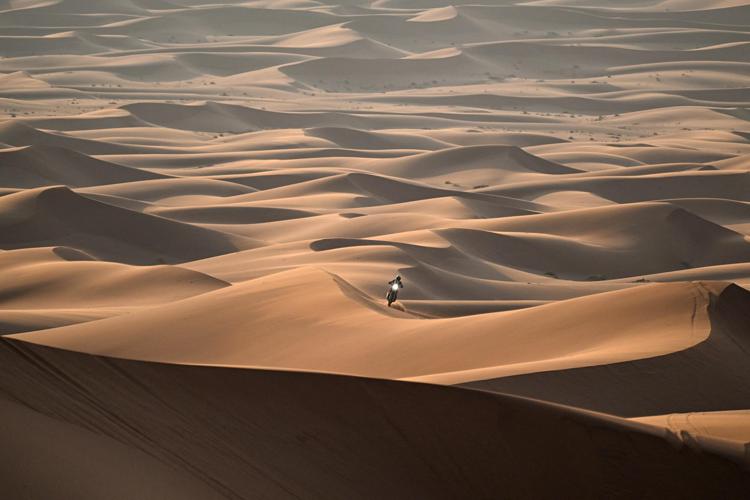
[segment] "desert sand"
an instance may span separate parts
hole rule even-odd
[[[418,0],[270,0],[207,2],[196,0],[0,0],[0,473],[4,494],[18,499],[504,498],[746,498],[750,483],[750,6],[741,0],[562,0],[449,2]],[[386,306],[387,282],[400,274],[405,282],[396,303]]]

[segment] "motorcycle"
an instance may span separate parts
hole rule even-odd
[[[387,294],[386,298],[388,303],[388,307],[390,307],[392,303],[396,301],[399,287],[398,283],[393,283],[395,284],[392,284]]]

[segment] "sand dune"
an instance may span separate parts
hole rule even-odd
[[[431,186],[414,181],[362,172],[352,172],[299,183],[254,193],[243,197],[244,201],[274,200],[292,198],[296,199],[295,203],[304,203],[306,197],[311,198],[312,203],[325,206],[328,198],[333,198],[334,193],[346,201],[350,208],[361,206],[371,206],[395,203],[401,203],[447,196],[452,196],[495,204],[514,209],[519,212],[532,213],[540,211],[545,207],[528,201],[501,196],[487,195],[455,189]],[[334,203],[342,203],[334,199]],[[321,192],[326,194],[319,196]]]
[[[102,154],[106,152],[112,153],[117,151],[117,148],[110,145],[104,145],[91,141],[82,140],[59,133],[54,133],[37,129],[22,122],[15,120],[9,120],[0,124],[0,140],[8,145],[17,146],[57,147],[88,155]]]
[[[743,445],[750,442],[750,433],[748,427],[748,419],[747,410],[703,412],[644,417],[635,419],[641,422],[666,427],[676,433],[685,432],[699,436],[707,436],[734,441]]]
[[[686,210],[667,203],[646,203],[594,208],[520,218],[509,218],[482,225],[498,233],[479,233],[482,239],[469,244],[489,258],[494,257],[507,265],[515,257],[520,266],[529,267],[535,262],[556,262],[558,269],[554,272],[564,278],[565,271],[580,275],[595,271],[597,264],[600,270],[609,269],[611,274],[601,273],[601,277],[630,276],[646,273],[649,266],[661,269],[699,267],[735,262],[747,262],[748,241],[745,236],[708,221]],[[562,257],[535,258],[528,254],[536,247],[541,251],[553,252],[555,243],[568,246],[563,254],[572,258],[568,262]],[[458,229],[449,234],[455,234],[454,241],[458,244],[466,229]],[[522,252],[513,252],[513,238],[523,243]],[[628,255],[634,249],[638,255],[631,261]],[[578,272],[573,271],[575,266],[581,267]],[[532,238],[543,238],[538,243]]]
[[[88,154],[94,154],[105,150],[99,146],[98,151],[90,149],[86,142],[78,139],[61,134],[42,131],[18,121],[10,120],[0,124],[0,140],[7,144],[15,146],[41,146],[65,148],[79,153]]]
[[[143,308],[167,303],[227,286],[227,283],[200,273],[170,266],[140,267],[96,261],[93,256],[68,247],[48,247],[0,252],[0,268],[5,279],[0,287],[0,335],[51,328],[111,317],[132,312]]]
[[[744,460],[727,450],[712,450],[709,443],[691,448],[659,428],[539,402],[453,388],[320,374],[210,368],[136,362],[94,357],[6,340],[0,343],[0,355],[9,377],[2,379],[2,399],[21,403],[33,417],[19,425],[16,410],[2,418],[24,429],[33,428],[52,415],[58,427],[77,429],[64,435],[78,449],[91,448],[113,461],[118,453],[146,453],[167,464],[174,475],[153,468],[147,473],[123,467],[118,482],[142,484],[137,478],[144,474],[158,486],[167,487],[178,473],[200,482],[223,497],[243,497],[246,491],[263,498],[317,495],[329,498],[380,496],[449,498],[470,493],[474,496],[547,496],[547,485],[535,480],[538,470],[546,471],[547,480],[560,486],[555,491],[594,497],[609,491],[623,491],[635,495],[656,493],[737,496],[748,487],[748,480],[735,461]],[[66,480],[57,491],[66,498],[81,495],[78,484]],[[207,498],[202,489],[180,496],[180,490],[169,490],[182,498]],[[33,469],[34,478],[48,478],[51,473],[40,466]],[[6,487],[15,492],[24,484],[15,476]],[[36,498],[44,495],[43,488],[24,486]],[[643,466],[643,455],[659,464],[659,469]],[[592,478],[578,473],[593,466],[598,472]],[[51,366],[66,373],[64,380],[46,369]],[[499,431],[498,422],[516,430],[511,433]],[[475,425],[455,425],[468,419]],[[115,383],[121,391],[107,389]]]
[[[746,171],[739,172],[729,171],[704,171],[702,172],[681,172],[666,174],[654,174],[645,178],[641,176],[633,176],[610,178],[599,176],[588,179],[574,179],[535,181],[513,186],[502,187],[498,189],[487,189],[479,192],[529,199],[558,190],[588,191],[617,203],[630,203],[668,198],[698,198],[702,197],[721,198],[747,202],[750,198],[749,189],[750,177]]]
[[[2,285],[0,307],[6,309],[30,308],[93,307],[124,305],[141,305],[167,303],[189,296],[217,289],[229,285],[224,282],[203,274],[173,266],[141,267],[96,261],[91,256],[66,247],[53,247],[5,251],[0,254],[0,267],[6,279]]]
[[[40,309],[0,309],[0,335],[13,334],[59,327],[107,318],[130,312],[132,308],[122,307],[92,307],[86,306],[82,308],[71,307]]]
[[[480,378],[489,373],[507,373],[546,370],[561,366],[588,366],[651,357],[685,349],[704,340],[709,333],[707,310],[711,297],[726,285],[661,284],[581,298],[520,311],[485,314],[442,320],[426,320],[402,310],[388,309],[347,282],[322,272],[294,270],[261,278],[169,305],[108,320],[23,335],[24,340],[76,350],[128,358],[188,363],[298,368],[393,378],[415,378],[457,382]],[[334,323],[317,317],[316,311],[338,302],[343,309]],[[292,318],[273,309],[273,304],[280,296],[297,314]],[[554,327],[555,336],[539,337],[538,333]],[[251,315],[240,304],[253,304]],[[263,327],[268,324],[277,325],[273,332]],[[602,326],[609,321],[606,335]],[[639,319],[632,317],[639,310]]]
[[[320,112],[311,111],[305,112],[270,111],[238,105],[214,102],[187,105],[154,103],[140,103],[123,106],[123,109],[145,123],[184,130],[231,133],[254,131],[272,128],[315,127],[319,126],[367,129],[377,129],[401,127],[414,128],[426,123],[449,125],[470,122],[472,118],[485,118],[491,121],[532,121],[523,117],[515,117],[507,119],[460,114],[436,114],[426,120],[403,113],[380,114],[376,113],[351,114],[334,111]],[[543,117],[533,121],[545,121]]]
[[[397,177],[426,180],[435,183],[452,179],[459,179],[462,184],[473,183],[472,187],[479,185],[494,185],[515,180],[516,182],[534,177],[534,174],[566,174],[578,172],[576,170],[533,156],[514,146],[469,146],[471,147],[448,148],[433,152],[392,160],[376,162],[369,169]]]
[[[5,186],[19,188],[32,188],[45,186],[62,185],[73,187],[82,187],[163,178],[162,175],[126,167],[96,159],[62,147],[36,145],[22,148],[4,151],[0,150],[0,162],[2,166],[0,181]]]
[[[0,212],[4,229],[0,241],[4,249],[54,245],[71,246],[103,260],[110,260],[136,264],[176,262],[230,252],[253,245],[251,240],[234,237],[111,206],[85,198],[64,187],[54,187],[26,191],[3,197],[0,204]]]
[[[743,498],[748,489],[750,250],[750,5],[741,0],[451,0],[226,0],[0,0],[0,449],[0,474],[5,496],[24,498],[541,498],[668,497]],[[405,285],[390,308],[385,301],[386,284],[399,274]]]
[[[470,383],[471,387],[514,393],[625,416],[655,415],[669,411],[680,412],[715,410],[745,409],[747,398],[747,334],[750,323],[748,304],[750,293],[733,284],[724,290],[710,308],[711,334],[706,341],[686,350],[669,355],[598,367],[580,368],[562,371],[538,373]],[[619,387],[614,393],[611,387]],[[683,386],[686,390],[674,390]]]
[[[27,125],[27,127],[50,128],[63,132],[87,130],[98,130],[104,128],[120,128],[141,127],[147,125],[128,113],[118,109],[99,109],[69,117],[63,117],[48,116],[37,118],[25,118],[22,123]],[[131,148],[109,143],[102,144],[98,141],[90,141],[84,144],[80,141],[72,148],[87,154],[100,154],[131,153],[136,152]],[[22,142],[12,145],[27,145],[37,143],[35,138],[30,139],[22,134]],[[20,121],[14,120],[9,122],[15,128]],[[29,128],[22,128],[24,132]],[[61,146],[65,147],[64,142]]]
[[[178,199],[224,198],[243,195],[255,192],[253,188],[219,180],[207,179],[174,178],[165,180],[140,180],[96,186],[81,190],[82,193],[91,193],[101,195],[116,196],[147,203],[152,203],[156,202],[167,205],[173,200]]]
[[[343,127],[316,127],[305,130],[306,135],[322,138],[344,148],[361,149],[410,149],[415,148],[433,150],[442,149],[451,145],[449,143],[434,140],[427,137],[423,138],[415,137],[413,135],[397,134],[390,132],[371,132]]]

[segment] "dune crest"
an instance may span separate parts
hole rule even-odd
[[[660,284],[580,298],[520,311],[489,313],[449,319],[427,319],[404,308],[388,308],[381,297],[371,297],[340,278],[315,269],[300,269],[268,276],[165,306],[107,320],[20,335],[22,340],[74,350],[121,357],[183,363],[305,369],[390,378],[406,378],[445,383],[457,383],[497,376],[638,360],[689,349],[711,337],[709,305],[727,284]],[[273,306],[280,298],[297,313],[291,317]],[[274,330],[267,330],[267,324],[277,325]]]

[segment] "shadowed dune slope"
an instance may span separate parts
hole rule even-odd
[[[8,151],[0,151],[0,182],[3,186],[18,188],[33,188],[45,186],[64,185],[71,187],[82,187],[164,178],[166,176],[95,159],[68,149],[52,146],[31,146],[25,148]]]
[[[69,325],[130,313],[140,308],[168,303],[229,285],[225,282],[201,273],[173,266],[132,266],[118,263],[97,261],[92,256],[68,247],[44,247],[4,251],[0,251],[0,273],[4,277],[0,284],[0,335],[11,334]]]
[[[534,156],[515,146],[475,146],[452,148],[401,158],[375,161],[371,168],[378,172],[397,177],[414,179],[439,178],[451,175],[460,175],[463,180],[469,175],[477,182],[481,181],[494,184],[516,177],[524,178],[536,174],[564,174],[577,173],[577,170]],[[471,175],[474,170],[479,172]]]
[[[146,215],[88,199],[64,187],[54,187],[26,191],[0,198],[0,247],[4,249],[57,245],[73,247],[100,259],[135,264],[168,263],[179,262],[231,252],[252,246],[252,240],[239,238],[154,216]]]
[[[0,271],[4,278],[0,286],[0,309],[16,309],[20,308],[37,309],[67,307],[91,307],[156,304],[165,303],[228,286],[228,283],[198,272],[174,266],[135,266],[94,260],[89,256],[68,247],[50,247],[16,250],[0,252]]]
[[[368,246],[384,246],[396,248],[415,260],[411,267],[431,266],[448,271],[459,270],[461,274],[487,279],[507,278],[515,273],[556,278],[575,281],[599,281],[701,268],[750,261],[750,242],[745,235],[705,219],[672,203],[659,202],[602,207],[518,216],[509,210],[501,217],[489,219],[430,221],[429,231],[411,232],[387,236],[375,229],[365,232],[373,223],[374,216],[361,217],[337,229],[338,238],[329,237],[311,242],[309,247],[319,252]],[[415,286],[428,290],[437,288],[434,280],[414,276]],[[721,216],[708,212],[709,217],[727,219],[733,215],[734,206],[722,206]],[[265,233],[259,230],[258,238],[265,239]],[[370,207],[356,211],[371,211]],[[408,276],[414,269],[405,270]],[[456,284],[456,293],[462,287]]]
[[[19,147],[26,146],[41,146],[63,148],[86,155],[97,154],[113,154],[119,152],[132,152],[134,148],[78,138],[56,131],[41,130],[18,120],[8,120],[0,123],[0,142]],[[75,129],[76,120],[53,120],[58,124],[62,125],[66,123]],[[96,124],[97,128],[103,125]]]
[[[468,383],[467,386],[506,393],[517,394],[624,416],[655,415],[674,412],[733,410],[747,409],[750,405],[750,292],[732,284],[712,300],[709,309],[711,332],[707,339],[691,348],[663,356],[606,365],[535,373]]]
[[[132,454],[143,452],[213,489],[224,498],[365,497],[391,498],[520,497],[550,498],[550,484],[555,494],[581,497],[663,495],[739,497],[750,485],[749,478],[732,459],[743,460],[711,442],[699,451],[683,445],[677,438],[657,428],[534,401],[449,387],[318,374],[160,364],[98,357],[2,339],[0,343],[0,399],[34,412],[32,419],[22,425],[27,428],[41,425],[40,420],[55,419],[46,426],[76,426],[64,436],[74,444],[87,440],[107,460],[114,460],[115,444],[107,448],[100,443],[110,437],[128,447]],[[5,492],[23,492],[26,499],[44,498],[46,492],[35,482],[29,485],[3,472]],[[81,486],[72,480],[60,480],[57,498],[76,498]],[[134,488],[141,474],[124,469],[115,484]],[[36,478],[49,478],[56,473],[41,466],[33,469]],[[146,478],[168,481],[154,468]],[[206,498],[202,490],[182,498]],[[101,469],[89,470],[93,478],[101,478]],[[3,412],[3,421],[14,418]]]
[[[648,176],[573,178],[529,182],[496,189],[490,189],[481,191],[500,195],[528,199],[535,199],[546,194],[557,191],[585,191],[618,203],[630,203],[672,198],[691,198],[702,197],[721,198],[740,201],[750,201],[750,173],[746,171],[714,171],[656,174]]]
[[[722,264],[750,261],[750,242],[745,235],[709,221],[683,208],[677,203],[635,203],[622,206],[611,206],[521,217],[508,217],[470,224],[490,231],[462,228],[438,229],[437,233],[465,253],[492,262],[540,273],[551,272],[561,278],[574,279],[593,279],[616,278]],[[725,206],[721,214],[729,214]]]
[[[394,133],[374,132],[343,127],[314,127],[305,130],[305,135],[324,139],[345,148],[362,149],[411,149],[415,148],[429,150],[441,149],[450,146],[449,143],[425,137],[418,137],[401,133]]]
[[[217,500],[223,497],[200,480],[187,473],[169,466],[148,453],[120,442],[116,438],[36,412],[22,403],[2,398],[0,402],[0,438],[3,444],[0,454],[0,464],[4,497],[31,500],[53,498],[63,500],[98,499],[128,500],[135,498],[159,500],[196,498]]]

